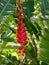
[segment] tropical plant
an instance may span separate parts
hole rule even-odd
[[[35,0],[0,0],[0,65],[10,65],[8,64],[13,65],[49,65],[49,0],[37,0],[39,1]],[[21,1],[20,2],[20,3],[17,2]],[[22,22],[19,22],[20,21]]]

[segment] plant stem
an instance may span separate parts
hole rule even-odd
[[[23,65],[23,60],[21,60],[19,65]]]

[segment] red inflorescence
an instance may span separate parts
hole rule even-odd
[[[18,25],[17,34],[17,42],[20,43],[25,46],[28,42],[27,41],[27,37],[25,28],[23,22],[20,21]]]
[[[20,54],[21,52],[25,53],[26,51],[24,47],[25,46],[20,46],[19,49],[21,51]]]
[[[23,11],[22,6],[19,2],[18,8],[19,6],[19,19],[17,32],[17,42],[23,45],[20,47],[19,48],[20,51],[25,52],[25,50],[24,46],[27,45],[28,41],[27,40],[27,36],[26,32],[23,21]]]

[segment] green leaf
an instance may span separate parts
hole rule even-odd
[[[38,28],[36,27],[37,26],[37,23],[36,26],[31,21],[28,21],[28,19],[25,17],[24,23],[25,23],[25,26],[26,26],[27,30],[32,35],[34,33],[35,35],[38,38],[38,34],[40,31],[39,31],[39,25],[38,25]],[[26,22],[27,21],[27,22]],[[38,30],[37,30],[38,29]]]
[[[40,51],[40,55],[39,59],[44,62],[47,63],[49,63],[49,50],[46,50],[46,48],[41,48]]]
[[[7,42],[13,42],[14,40],[15,39],[8,37],[4,37],[6,38],[0,38],[3,40]]]
[[[41,42],[40,47],[43,48],[47,49],[48,51],[49,47],[49,41],[42,37],[41,38]]]
[[[23,10],[25,15],[29,18],[33,15],[34,7],[34,0],[28,0],[24,2],[23,2],[22,6],[23,4]]]
[[[44,16],[47,15],[49,15],[49,2],[46,0],[40,0],[41,4],[40,2],[41,11]]]
[[[40,48],[39,59],[44,62],[47,63],[49,63],[49,25],[48,27],[49,24],[47,23],[49,22],[45,22],[48,24],[47,26],[48,28],[45,28],[42,33],[43,33],[40,41]]]
[[[13,1],[12,2],[13,2],[12,4],[11,2],[11,0],[6,1],[8,0],[2,0],[0,3],[0,18],[3,18],[1,17],[8,15],[9,13],[10,15],[12,11],[12,14],[15,9],[16,8],[14,4],[13,6],[13,4],[14,3],[15,4],[15,0]]]

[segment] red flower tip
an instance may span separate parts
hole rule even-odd
[[[24,47],[25,46],[20,46],[19,49],[21,52],[25,53],[26,51]]]

